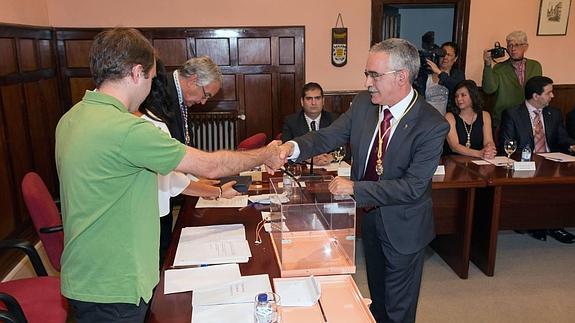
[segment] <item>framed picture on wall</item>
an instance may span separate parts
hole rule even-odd
[[[540,0],[540,6],[538,26],[537,31],[537,35],[545,36],[550,35],[566,35],[569,17],[570,8],[571,4],[571,0]]]

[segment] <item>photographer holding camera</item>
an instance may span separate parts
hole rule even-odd
[[[508,59],[493,66],[494,58],[502,57],[505,48],[500,47],[484,50],[484,64],[482,84],[482,88],[485,93],[490,94],[495,93],[496,97],[495,105],[493,109],[493,127],[497,127],[500,125],[501,115],[504,110],[518,105],[524,101],[524,86],[526,81],[532,77],[542,75],[542,69],[541,65],[538,61],[525,58],[524,55],[528,48],[527,35],[522,31],[515,31],[506,36]]]
[[[426,101],[436,108],[444,116],[448,107],[453,103],[453,91],[456,85],[465,79],[464,72],[454,67],[454,65],[457,61],[459,52],[457,44],[453,42],[445,42],[439,47],[432,45],[433,49],[420,51],[420,56],[422,61],[422,65],[414,85],[420,94],[425,97]]]

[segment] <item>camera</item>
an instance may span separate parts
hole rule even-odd
[[[501,46],[499,42],[495,42],[494,47],[494,48],[488,50],[491,54],[491,58],[494,59],[504,57],[507,50],[507,49]]]
[[[435,44],[434,35],[434,31],[429,31],[422,35],[422,49],[418,51],[419,53],[421,64],[421,69],[425,71],[428,75],[433,73],[427,64],[428,59],[434,63],[439,66],[440,64],[440,59],[446,55],[446,51]]]

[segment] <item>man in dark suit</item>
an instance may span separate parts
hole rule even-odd
[[[207,56],[190,58],[182,67],[176,70],[168,76],[168,93],[170,97],[170,111],[174,114],[167,124],[172,137],[189,146],[194,146],[192,133],[188,123],[188,109],[195,104],[205,104],[208,99],[216,95],[222,86],[223,78],[222,74],[218,66]]]
[[[284,119],[282,133],[282,141],[284,142],[303,135],[312,130],[312,121],[316,127],[313,131],[318,129],[327,127],[337,118],[337,114],[324,110],[324,103],[323,88],[317,83],[311,82],[304,85],[302,92],[301,102],[302,110],[298,112],[289,115]],[[321,154],[314,157],[314,164],[321,166],[329,164],[335,158],[330,154]]]
[[[535,153],[554,152],[573,152],[575,148],[575,140],[568,136],[564,126],[561,111],[548,105],[553,97],[553,82],[550,78],[542,76],[536,76],[529,79],[525,85],[525,102],[511,109],[504,110],[502,114],[502,121],[499,136],[499,152],[504,153],[503,144],[505,140],[512,138],[518,141],[517,150],[521,151],[525,146],[529,146]],[[564,243],[575,243],[575,236],[563,229],[551,229],[548,233],[557,240]],[[539,240],[546,240],[546,230],[529,230],[530,235]]]
[[[301,160],[328,151],[349,142],[354,158],[351,171],[351,179],[336,177],[329,185],[331,194],[353,194],[359,207],[365,207],[362,228],[369,286],[372,300],[371,311],[378,322],[414,322],[415,318],[424,258],[424,249],[434,237],[431,191],[431,179],[438,165],[443,143],[450,127],[445,119],[413,89],[412,85],[420,67],[418,51],[410,42],[400,39],[388,39],[375,45],[370,49],[365,70],[367,91],[359,93],[354,99],[351,108],[328,127],[305,135],[283,144],[282,148],[291,159]]]
[[[566,116],[566,127],[568,134],[571,138],[575,140],[575,109],[574,107]]]

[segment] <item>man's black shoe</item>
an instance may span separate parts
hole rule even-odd
[[[559,229],[553,229],[549,230],[549,235],[553,237],[553,238],[562,243],[571,244],[575,242],[575,235],[572,234],[565,230],[561,228]]]
[[[538,240],[542,241],[546,241],[547,239],[547,237],[546,230],[529,230],[528,232],[530,236]]]

